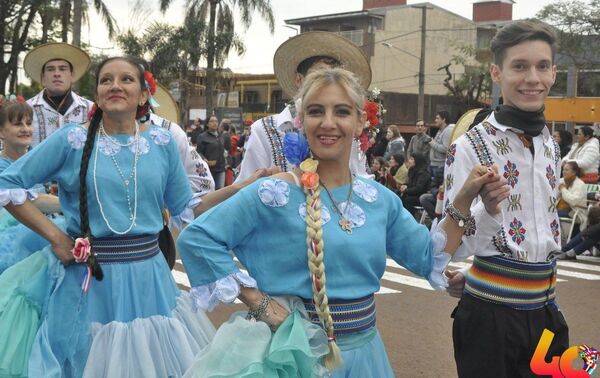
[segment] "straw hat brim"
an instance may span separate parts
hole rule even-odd
[[[170,93],[167,88],[162,85],[157,83],[156,91],[153,97],[154,97],[160,106],[154,109],[154,113],[162,118],[179,124],[179,109],[177,103]]]
[[[53,60],[64,60],[69,62],[73,67],[73,82],[78,81],[87,71],[91,63],[91,59],[87,53],[76,46],[65,43],[49,43],[39,46],[30,51],[25,57],[23,64],[25,71],[30,78],[36,82],[41,83],[42,68],[46,62]]]
[[[362,86],[367,89],[371,82],[371,78],[372,74],[369,61],[360,48],[349,40],[334,33],[314,31],[316,32],[306,32],[289,39],[280,46],[275,53],[273,63],[275,75],[280,85],[286,94],[291,97],[295,96],[299,88],[295,85],[295,79],[298,65],[303,61],[308,58],[316,56],[324,56],[331,57],[337,60],[341,63],[343,68],[354,73],[358,78]]]
[[[450,143],[452,143],[457,139],[468,131],[473,122],[474,122],[475,118],[482,109],[483,108],[477,108],[475,109],[471,109],[464,113],[456,123],[451,135],[451,139]]]

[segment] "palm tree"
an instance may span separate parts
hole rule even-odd
[[[255,11],[267,22],[272,34],[274,30],[274,18],[270,0],[188,0],[187,9],[188,16],[193,15],[199,19],[206,20],[208,17],[208,30],[206,43],[207,54],[206,108],[208,117],[213,112],[213,96],[215,77],[214,64],[222,65],[231,48],[235,49],[238,54],[243,53],[243,44],[239,36],[235,33],[234,24],[233,9],[239,9],[242,24],[246,30],[252,24],[252,16]],[[160,0],[160,9],[164,12],[173,0]],[[219,32],[215,29],[219,24]]]
[[[72,43],[77,46],[81,46],[81,27],[84,20],[88,20],[89,25],[88,14],[88,4],[85,0],[65,0],[70,3],[72,1],[73,7],[73,38]],[[108,34],[111,39],[116,35],[116,22],[105,3],[101,0],[93,0],[93,7],[103,20],[108,30]],[[69,17],[67,17],[63,14],[62,22],[68,21]],[[62,5],[66,8],[69,7],[65,4]],[[65,24],[63,24],[63,31],[65,28]]]

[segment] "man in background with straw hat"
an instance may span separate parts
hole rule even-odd
[[[35,48],[28,53],[24,60],[24,68],[29,77],[43,86],[43,90],[27,102],[33,109],[34,114],[33,123],[32,148],[40,143],[52,133],[68,122],[83,123],[87,121],[87,114],[93,103],[72,91],[72,84],[81,78],[87,71],[91,62],[90,58],[86,52],[75,46],[65,43],[48,43]]]
[[[340,67],[352,72],[357,76],[366,90],[371,83],[371,70],[367,59],[359,48],[347,39],[330,32],[319,32],[302,33],[284,42],[276,51],[274,57],[274,70],[280,86],[289,97],[294,98],[306,75],[318,69]],[[297,114],[298,104],[292,101],[281,113],[260,119],[252,124],[250,137],[245,144],[245,153],[236,182],[243,180],[253,174],[259,168],[279,167],[283,172],[292,168],[290,163],[286,161],[283,152],[283,138],[286,132],[295,130],[301,126]],[[350,163],[352,172],[362,176],[367,175],[365,162],[359,158],[358,142],[354,144]]]

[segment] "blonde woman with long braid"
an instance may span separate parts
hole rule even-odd
[[[485,204],[494,209],[507,195],[506,185],[497,173],[482,166],[475,168],[445,220],[430,233],[425,227],[417,223],[394,193],[376,182],[352,176],[348,167],[353,137],[365,125],[364,93],[353,74],[342,69],[323,69],[308,75],[299,95],[302,105],[300,112],[302,131],[285,136],[284,147],[288,161],[298,165],[297,170],[257,181],[218,206],[208,211],[187,227],[178,239],[178,248],[192,284],[191,295],[199,309],[211,310],[220,302],[231,303],[237,298],[249,306],[249,311],[236,314],[219,328],[213,341],[200,354],[186,375],[191,377],[232,376],[299,377],[319,376],[377,378],[394,376],[376,327],[374,293],[378,291],[388,255],[411,272],[428,279],[434,287],[444,287],[446,283],[442,273],[464,234],[470,234],[475,229],[467,212],[473,199],[481,194]],[[234,252],[247,271],[240,270],[229,250]],[[307,158],[308,146],[312,155]]]

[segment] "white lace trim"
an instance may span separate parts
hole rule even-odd
[[[171,134],[168,130],[161,128],[155,128],[150,131],[150,135],[154,143],[158,145],[164,145],[168,144],[171,138]]]
[[[338,204],[340,210],[346,219],[348,219],[351,223],[352,228],[362,227],[366,221],[366,215],[364,211],[360,206],[353,202],[350,202],[348,207],[348,203],[349,202],[345,201]]]
[[[5,206],[10,203],[14,205],[22,205],[26,199],[33,200],[37,199],[38,193],[31,189],[25,189],[18,188],[14,189],[6,189],[0,190],[0,206]]]
[[[214,282],[205,285],[191,288],[190,297],[195,308],[204,311],[211,311],[220,303],[231,303],[239,296],[241,287],[257,288],[257,282],[245,272],[239,271]]]
[[[85,144],[87,137],[87,132],[84,128],[80,127],[75,127],[68,131],[67,138],[68,142],[73,149],[78,150],[82,148]]]
[[[148,153],[150,149],[150,145],[148,141],[145,137],[141,136],[138,138],[139,152],[142,155]],[[135,154],[136,152],[136,147],[135,138],[136,137],[132,136],[128,139],[129,148],[131,152]]]
[[[429,282],[434,289],[439,290],[444,290],[448,285],[448,280],[444,273],[445,270],[452,257],[449,253],[444,252],[447,242],[447,235],[444,229],[442,227],[441,228],[436,218],[431,226],[430,235],[433,248],[433,267],[428,279]]]
[[[376,201],[378,197],[378,193],[377,189],[373,186],[361,180],[355,180],[353,184],[353,192],[359,197],[367,202],[372,203]]]
[[[170,216],[169,229],[174,227],[180,230],[184,229],[183,228],[184,224],[188,224],[192,222],[195,218],[193,209],[203,201],[201,197],[202,193],[198,192],[193,193],[192,197],[181,214],[174,216]]]
[[[278,179],[269,179],[262,182],[258,190],[258,194],[260,198],[262,203],[268,206],[273,207],[281,207],[285,206],[289,201],[290,189],[288,183],[282,180]]]

